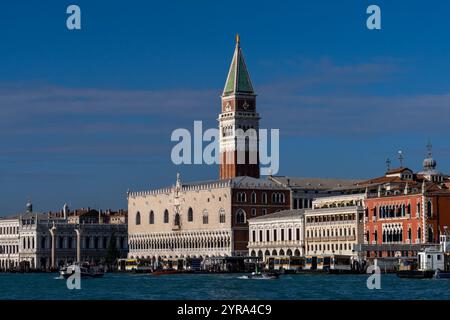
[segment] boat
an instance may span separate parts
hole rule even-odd
[[[269,280],[278,279],[279,277],[279,275],[275,273],[270,273],[262,272],[264,273],[258,272],[252,272],[251,274],[247,276],[247,279],[265,280]]]
[[[397,272],[397,276],[400,278],[405,278],[424,279],[432,279],[435,273],[433,270],[402,270]]]
[[[73,275],[79,270],[81,278],[98,278],[103,277],[104,273],[104,270],[98,267],[89,266],[88,264],[83,264],[81,265],[77,263],[73,264],[65,267],[63,267],[59,270],[60,276],[61,277],[66,279]]]
[[[442,272],[442,278],[448,274],[449,279],[450,277],[450,273],[446,271],[444,272],[439,270],[445,270],[444,251],[440,248],[436,248],[431,246],[418,253],[417,260],[417,268],[408,270],[399,270],[396,275],[401,278],[428,279],[434,278],[436,273],[439,275],[440,272]]]
[[[435,278],[438,279],[450,279],[450,271],[443,271],[439,269],[437,269],[434,275]]]
[[[186,272],[180,270],[170,269],[164,269],[162,270],[156,270],[151,273],[151,274],[156,276],[163,275],[177,274],[186,273]]]
[[[259,265],[255,264],[255,271],[246,277],[247,279],[266,280],[271,280],[280,278],[278,273],[270,272],[262,272],[258,270],[258,266]]]

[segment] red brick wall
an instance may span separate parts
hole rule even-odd
[[[290,190],[273,190],[233,189],[232,194],[232,227],[234,230],[234,242],[235,250],[247,250],[248,240],[248,224],[247,220],[254,217],[252,214],[252,208],[256,208],[256,216],[262,216],[263,209],[267,209],[267,215],[278,211],[290,209]],[[239,209],[243,209],[246,214],[246,222],[242,224],[236,223],[236,213]],[[272,203],[272,193],[277,193],[284,194],[285,202],[283,203]],[[241,192],[246,194],[246,202],[237,202],[237,194]],[[262,204],[262,194],[264,191],[267,195],[267,204]],[[256,195],[256,203],[252,203],[252,199],[251,196],[254,191]]]

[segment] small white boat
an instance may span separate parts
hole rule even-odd
[[[81,265],[76,263],[65,267],[62,267],[59,272],[61,277],[66,279],[73,275],[77,272],[80,272],[80,276],[83,278],[96,278],[103,277],[104,273],[104,271],[102,268],[89,266],[90,265],[86,264]]]
[[[264,280],[269,280],[278,279],[279,275],[274,273],[268,273],[254,272],[246,277],[249,279]]]

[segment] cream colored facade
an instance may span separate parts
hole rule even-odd
[[[247,218],[251,216],[252,209],[247,207],[253,207],[259,210],[271,210],[267,213],[288,207],[289,203],[277,204],[268,203],[261,205],[261,198],[256,199],[259,203],[253,203],[250,194],[258,192],[266,193],[269,202],[274,194],[278,194],[283,188],[267,180],[246,177],[189,184],[182,184],[178,175],[176,184],[171,188],[140,192],[133,192],[128,194],[128,212],[129,254],[129,258],[152,259],[169,258],[242,256],[247,255],[248,233]],[[245,192],[246,196],[239,200],[239,195]]]
[[[232,244],[231,221],[231,189],[228,183],[223,182],[181,187],[180,182],[172,188],[129,194],[129,245],[130,249],[129,256],[133,258],[184,257],[215,256],[222,256],[231,255],[233,250]],[[175,224],[177,213],[179,217],[179,224]],[[192,219],[189,218],[192,212]]]
[[[326,256],[337,255],[356,256],[354,249],[355,245],[363,243],[364,239],[364,206],[365,194],[357,194],[355,195],[345,195],[318,199],[313,202],[313,210],[305,210],[305,247],[307,256]]]
[[[17,267],[19,262],[19,219],[0,219],[0,269],[5,269],[15,267]]]
[[[249,256],[261,256],[265,262],[269,257],[281,256],[304,256],[304,210],[285,210],[265,216],[254,218],[249,220]]]
[[[64,215],[53,215],[38,213],[28,212],[17,217],[0,218],[0,270],[5,270],[17,267],[22,264],[34,269],[47,269],[77,261],[100,262],[104,260],[110,242],[114,241],[121,257],[125,257],[127,253],[127,225],[115,223],[73,223]]]

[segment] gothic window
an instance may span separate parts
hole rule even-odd
[[[190,207],[188,210],[188,221],[191,222],[193,221],[193,209]]]
[[[421,239],[421,229],[419,226],[417,233],[417,238],[420,239]]]
[[[136,214],[135,223],[136,225],[140,225],[141,223],[141,216],[139,210]]]
[[[149,224],[154,224],[154,214],[153,209],[151,212],[150,210],[149,219]]]
[[[265,192],[263,192],[261,196],[262,196],[262,202],[263,204],[267,204],[267,193]]]
[[[252,192],[251,197],[251,202],[252,204],[256,204],[257,200],[256,193],[254,192]]]
[[[203,211],[202,220],[203,220],[203,224],[208,224],[208,213],[206,209]]]
[[[236,213],[236,222],[237,224],[241,224],[245,223],[246,218],[245,215],[245,211],[241,209],[238,209]]]
[[[164,223],[169,223],[169,213],[167,209],[164,211]]]
[[[238,192],[237,195],[237,202],[246,202],[246,196],[245,192]]]
[[[254,218],[255,217],[257,213],[256,208],[252,208],[251,210],[251,214]]]
[[[430,218],[431,218],[433,214],[432,209],[432,202],[429,200],[427,204],[427,217]]]
[[[219,222],[221,223],[225,223],[225,211],[222,207],[219,211]]]

